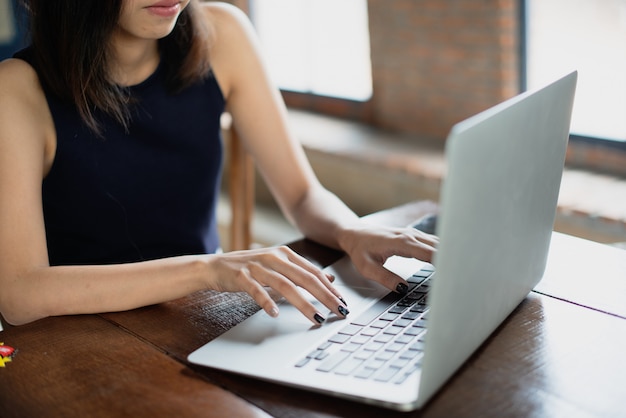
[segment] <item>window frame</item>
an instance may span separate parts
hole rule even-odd
[[[320,94],[310,91],[297,91],[280,88],[280,92],[287,107],[306,111],[310,111],[334,117],[347,119],[368,124],[372,122],[371,112],[374,95],[373,86],[372,87],[372,93],[369,98],[362,100],[358,100],[342,97],[329,96]],[[246,1],[248,13],[252,11],[251,0]],[[252,20],[254,16],[250,16]]]
[[[519,60],[520,66],[519,71],[520,91],[526,91],[528,88],[527,71],[528,59],[528,33],[529,11],[528,2],[531,0],[519,0],[519,15],[521,20],[520,25]],[[626,153],[626,140],[618,140],[592,136],[576,134],[570,134],[570,146],[590,146],[610,152],[620,151]],[[602,171],[601,167],[595,167],[591,167]]]

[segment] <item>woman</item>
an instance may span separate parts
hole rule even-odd
[[[11,324],[22,324],[49,316],[125,310],[175,299],[203,289],[249,293],[270,316],[278,316],[278,307],[268,293],[268,287],[278,291],[316,325],[326,319],[296,289],[302,286],[340,318],[348,314],[346,303],[323,272],[285,247],[219,254],[214,211],[220,172],[219,118],[226,104],[240,135],[285,215],[308,237],[320,243],[346,251],[362,274],[402,294],[407,288],[406,282],[381,266],[391,254],[430,260],[438,239],[411,229],[386,229],[366,225],[337,198],[320,185],[287,126],[284,104],[269,80],[252,29],[244,14],[229,5],[188,0],[123,0],[100,2],[77,0],[31,0],[26,3],[31,15],[32,47],[0,63],[0,312]]]

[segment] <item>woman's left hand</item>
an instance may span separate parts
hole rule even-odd
[[[359,272],[365,277],[375,281],[390,289],[399,293],[406,293],[408,286],[407,282],[395,274],[386,269],[383,265],[388,258],[394,255],[413,258],[428,262],[432,261],[438,242],[438,237],[425,233],[414,228],[393,228],[362,224],[344,231],[341,240],[341,246],[348,255]]]

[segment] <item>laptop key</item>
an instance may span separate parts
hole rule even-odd
[[[325,350],[332,345],[331,344],[330,342],[325,342],[321,344],[318,348],[318,350]]]
[[[396,319],[399,315],[398,313],[392,313],[388,312],[384,314],[378,319],[385,321],[392,321]]]
[[[397,319],[393,324],[393,326],[398,327],[406,327],[411,324],[412,321],[407,319]]]
[[[394,382],[394,383],[399,384],[404,383],[408,377],[409,377],[414,373],[420,370],[420,366],[417,364],[413,366],[412,366],[407,370],[399,375]]]
[[[356,368],[363,364],[364,360],[357,359],[353,358],[349,358],[344,361],[335,369],[334,373],[341,375],[348,375],[352,373]]]
[[[347,344],[342,346],[340,350],[352,353],[358,350],[361,346],[360,344],[356,344],[354,343],[350,342]]]
[[[336,343],[338,344],[342,344],[349,340],[350,339],[350,335],[344,334],[337,334],[327,340],[330,342]]]
[[[421,277],[415,274],[405,280],[407,280],[407,282],[416,284],[420,284],[426,279],[423,277]]]
[[[387,351],[394,352],[398,352],[402,350],[406,347],[405,344],[397,343],[398,342],[393,342],[384,349]]]
[[[426,267],[418,271],[417,273],[413,274],[413,277],[425,279],[432,275],[433,271],[434,273],[434,268]]]
[[[426,319],[423,318],[418,320],[413,323],[413,327],[427,328],[427,323]]]
[[[369,324],[381,314],[390,306],[402,297],[400,295],[394,292],[391,292],[371,306],[357,318],[351,321],[350,324],[365,326]]]
[[[411,335],[406,333],[406,332],[402,335],[397,337],[395,341],[397,343],[403,344],[407,344],[413,341],[415,336],[416,335]]]
[[[405,300],[410,301],[414,304],[415,303],[422,301],[427,296],[426,291],[421,288],[405,296]]]
[[[384,369],[379,375],[374,378],[375,381],[386,382],[387,382],[400,370],[396,368],[387,367],[389,368]]]
[[[354,354],[354,358],[358,359],[365,360],[369,359],[375,353],[372,351],[362,350]]]
[[[375,371],[375,370],[379,370],[384,364],[385,362],[384,360],[380,360],[376,359],[369,362],[365,365],[365,368],[371,369]]]
[[[374,342],[382,343],[386,343],[392,340],[394,335],[385,333],[386,334],[377,335],[379,336],[375,337]]]
[[[419,304],[414,305],[410,308],[410,312],[415,312],[422,313],[427,311],[427,304],[417,303]]]
[[[404,333],[404,335],[414,337],[424,332],[426,330],[423,328],[415,327],[411,327],[407,329],[406,329]]]
[[[376,342],[371,342],[365,345],[364,350],[371,351],[377,351],[381,349],[384,345],[384,342],[378,342],[374,341]]]
[[[295,364],[296,365],[294,366],[299,368],[305,366],[311,359],[308,357],[306,357],[304,358]]]
[[[412,299],[408,298],[409,299],[404,299],[398,302],[397,306],[402,306],[409,307],[414,305],[417,301],[416,299]]]
[[[350,324],[345,327],[340,330],[339,329],[339,334],[343,334],[352,336],[358,334],[363,328],[362,326],[352,325],[354,324]]]
[[[373,323],[370,326],[370,327],[382,329],[389,325],[390,322],[385,320],[378,319]]]
[[[408,365],[410,360],[408,359],[399,358],[395,360],[388,366],[394,368],[401,369],[407,365]]]
[[[383,361],[385,361],[389,360],[394,357],[396,353],[391,351],[381,351],[381,352],[375,354],[375,359]]]
[[[379,333],[380,329],[376,328],[369,326],[371,327],[368,327],[361,332],[361,336],[362,335],[370,337],[377,335]]]
[[[424,350],[424,345],[426,344],[422,341],[417,341],[409,347],[409,350],[422,351]]]
[[[363,379],[367,379],[372,376],[372,375],[376,370],[372,368],[369,368],[363,367],[354,374],[354,377]]]
[[[403,330],[403,328],[399,327],[391,326],[393,327],[388,328],[383,331],[383,334],[394,335],[396,335],[402,332]]]
[[[417,357],[422,355],[423,354],[419,351],[415,350],[411,350],[409,349],[400,354],[399,359],[407,359],[409,360],[419,358]]]
[[[324,352],[325,351],[321,350],[318,349],[313,351],[306,356],[306,358],[316,358],[319,354]]]
[[[372,337],[365,335],[361,334],[352,337],[351,342],[357,344],[364,344],[370,340],[371,338]]]
[[[397,305],[395,306],[394,306],[387,311],[389,313],[396,313],[398,314],[402,313],[408,309],[408,307],[406,306],[401,306]]]
[[[420,312],[416,312],[410,311],[401,316],[402,319],[414,320],[418,318],[421,314]]]
[[[340,351],[333,354],[328,358],[324,361],[323,361],[321,365],[316,368],[317,371],[325,372],[329,372],[331,371],[350,356],[351,353],[343,351]]]

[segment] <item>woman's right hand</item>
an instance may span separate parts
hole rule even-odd
[[[286,246],[254,250],[237,251],[209,256],[209,265],[212,271],[208,287],[213,290],[229,292],[246,292],[253,298],[266,313],[273,317],[278,316],[280,310],[268,292],[270,288],[282,295],[316,325],[321,324],[326,318],[300,292],[296,287],[302,287],[329,309],[340,317],[345,317],[349,312],[341,295],[332,285],[333,276],[327,274],[307,260]]]

